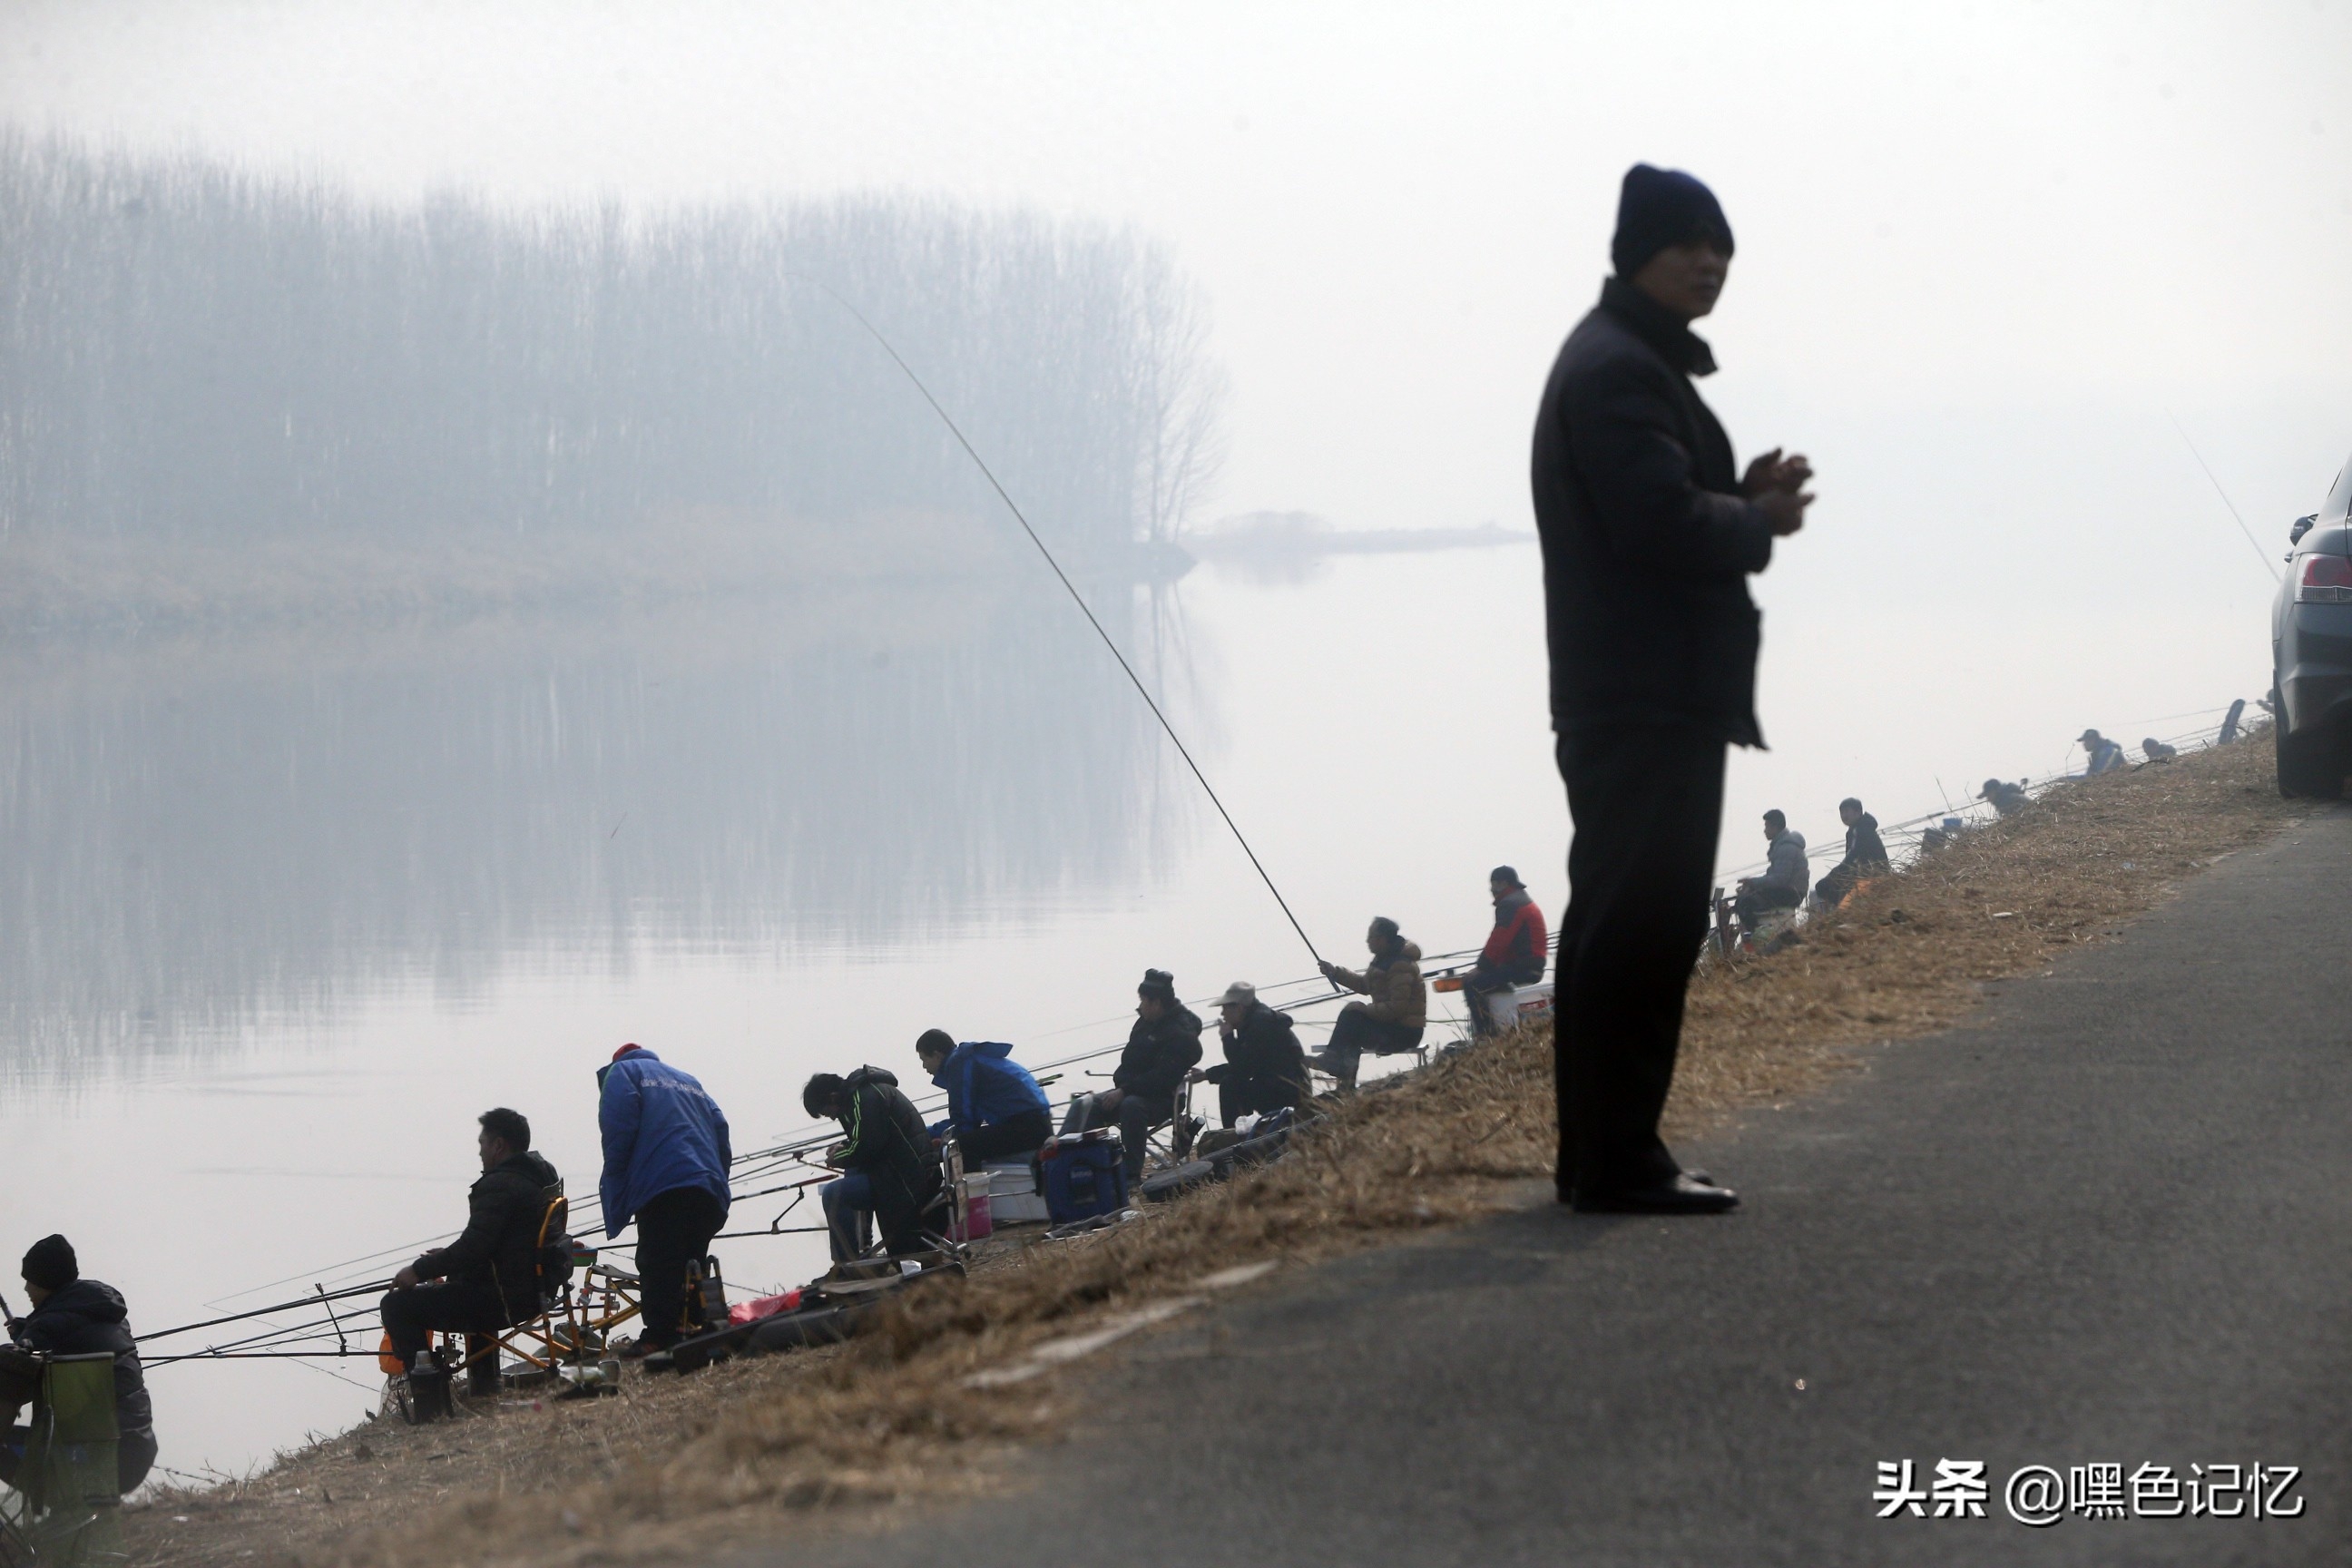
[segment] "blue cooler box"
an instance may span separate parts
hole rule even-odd
[[[1059,1136],[1048,1142],[1039,1155],[1045,1202],[1051,1223],[1057,1226],[1100,1215],[1115,1213],[1128,1206],[1122,1142],[1116,1129],[1097,1129],[1078,1134]]]

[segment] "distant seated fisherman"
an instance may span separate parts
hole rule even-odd
[[[1822,907],[1836,908],[1862,879],[1885,872],[1890,868],[1887,852],[1878,831],[1877,819],[1864,810],[1858,797],[1848,797],[1839,805],[1840,818],[1846,826],[1844,859],[1821,878],[1813,891]]]
[[[1305,1098],[1307,1072],[1305,1054],[1289,1015],[1274,1010],[1258,999],[1252,984],[1236,981],[1222,994],[1219,1035],[1225,1060],[1193,1075],[1218,1086],[1221,1125],[1231,1129],[1242,1116],[1297,1108]]]
[[[1379,916],[1370,922],[1365,941],[1372,960],[1364,972],[1353,972],[1325,961],[1318,965],[1325,977],[1343,988],[1363,994],[1370,1000],[1346,1004],[1337,1020],[1325,1051],[1311,1059],[1312,1065],[1332,1075],[1344,1090],[1355,1088],[1361,1055],[1406,1053],[1418,1047],[1426,1022],[1426,987],[1418,966],[1423,950],[1402,936],[1396,921]]]
[[[1764,836],[1768,842],[1768,869],[1759,877],[1739,879],[1735,908],[1743,929],[1752,929],[1766,912],[1798,908],[1810,886],[1810,867],[1804,836],[1787,827],[1784,813],[1776,807],[1763,814]]]
[[[2147,760],[2152,762],[2163,762],[2175,760],[2179,756],[2177,748],[2156,738],[2145,738],[2141,743],[2143,753]]]
[[[1474,1037],[1495,1034],[1497,1027],[1488,1012],[1487,998],[1497,993],[1540,982],[1546,968],[1549,939],[1543,917],[1513,867],[1506,865],[1490,871],[1489,887],[1495,911],[1494,923],[1475,968],[1464,980],[1465,997]]]
[[[920,1220],[944,1184],[940,1154],[917,1110],[887,1069],[868,1065],[845,1076],[819,1072],[804,1087],[803,1106],[809,1115],[839,1121],[848,1136],[828,1152],[824,1163],[846,1173],[819,1189],[835,1262],[863,1257],[875,1228],[892,1257],[921,1249]]]
[[[113,1287],[79,1277],[76,1251],[64,1236],[53,1234],[35,1243],[22,1259],[22,1274],[32,1308],[25,1317],[9,1321],[10,1343],[0,1345],[0,1482],[17,1483],[30,1435],[30,1426],[14,1425],[16,1415],[39,1392],[44,1355],[112,1354],[117,1437],[119,1492],[128,1495],[146,1478],[157,1454],[151,1404],[123,1298]]]
[[[2022,784],[2012,784],[1989,777],[1984,783],[1979,798],[1991,804],[2000,816],[2012,816],[2031,804],[2031,798]]]
[[[562,1181],[551,1164],[530,1150],[531,1133],[528,1119],[511,1109],[495,1108],[478,1117],[478,1153],[483,1174],[468,1188],[469,1221],[461,1235],[447,1246],[429,1250],[398,1271],[380,1307],[383,1326],[401,1363],[414,1368],[434,1331],[464,1331],[468,1337],[468,1358],[490,1351],[493,1335],[536,1314],[540,1305],[539,1237],[551,1204],[562,1194]],[[496,1392],[499,1372],[493,1353],[472,1361],[470,1380],[476,1393]]]
[[[1171,973],[1150,968],[1138,988],[1137,1018],[1113,1075],[1113,1088],[1096,1096],[1087,1126],[1116,1124],[1121,1129],[1126,1175],[1130,1188],[1140,1179],[1150,1130],[1172,1117],[1177,1089],[1203,1055],[1198,1037],[1204,1026],[1200,1017],[1176,999]]]
[[[2125,765],[2124,752],[2120,743],[2104,737],[2095,729],[2086,729],[2078,739],[2078,742],[2084,750],[2089,759],[2084,776],[2095,776],[2119,769]]]
[[[1011,1059],[1011,1045],[994,1042],[957,1042],[943,1030],[930,1029],[917,1040],[918,1057],[932,1083],[949,1093],[949,1115],[929,1129],[935,1139],[954,1138],[966,1171],[977,1171],[985,1161],[1033,1157],[1052,1135],[1049,1101],[1032,1073]]]

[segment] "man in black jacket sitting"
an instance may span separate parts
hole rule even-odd
[[[1769,451],[1738,469],[1730,441],[1691,383],[1716,369],[1712,353],[1688,325],[1714,310],[1734,249],[1730,226],[1713,194],[1691,175],[1638,164],[1624,176],[1612,253],[1615,274],[1562,347],[1544,393],[1532,447],[1531,475],[1546,583],[1553,728],[1574,827],[1570,857],[1571,895],[1558,942],[1555,1014],[1559,1198],[1582,1209],[1706,1214],[1733,1207],[1733,1193],[1682,1173],[1656,1131],[1675,1068],[1687,981],[1707,921],[1727,744],[1761,745],[1753,701],[1760,624],[1745,582],[1802,522],[1811,469],[1802,458]]]
[[[803,1089],[803,1107],[809,1115],[840,1121],[847,1139],[829,1151],[824,1163],[845,1173],[819,1190],[829,1229],[835,1261],[857,1258],[866,1250],[869,1216],[893,1257],[920,1247],[920,1216],[940,1191],[944,1178],[939,1149],[913,1103],[898,1088],[895,1074],[869,1064],[845,1077],[827,1073],[814,1074]]]
[[[1221,1124],[1229,1129],[1245,1113],[1267,1114],[1286,1108],[1296,1109],[1303,1100],[1307,1076],[1306,1058],[1290,1016],[1262,1003],[1250,984],[1237,981],[1224,992],[1221,1005],[1220,1037],[1226,1061],[1195,1075],[1218,1085]]]
[[[1848,797],[1840,803],[1839,813],[1846,827],[1844,858],[1816,882],[1813,896],[1823,908],[1836,908],[1862,879],[1887,871],[1890,860],[1875,817],[1864,810],[1858,797]]]
[[[145,1479],[157,1455],[152,1408],[123,1298],[110,1285],[80,1278],[75,1250],[64,1236],[53,1234],[34,1244],[23,1258],[22,1271],[32,1310],[8,1323],[11,1342],[0,1348],[0,1481],[16,1483],[30,1428],[13,1425],[17,1412],[38,1393],[43,1355],[113,1354],[120,1491],[127,1495]]]
[[[511,1109],[497,1108],[478,1117],[478,1152],[483,1173],[469,1188],[469,1217],[462,1235],[446,1246],[429,1250],[399,1271],[380,1307],[383,1325],[402,1364],[414,1368],[435,1331],[467,1333],[472,1384],[477,1392],[495,1392],[499,1376],[490,1336],[534,1315],[541,1307],[541,1235],[550,1205],[563,1194],[562,1179],[549,1163],[531,1150],[529,1121]]]
[[[1118,1124],[1122,1133],[1123,1161],[1130,1191],[1140,1179],[1150,1130],[1173,1116],[1176,1092],[1203,1054],[1198,1037],[1204,1026],[1199,1017],[1176,999],[1171,973],[1150,968],[1138,988],[1137,1020],[1113,1075],[1113,1088],[1096,1096],[1087,1126]]]

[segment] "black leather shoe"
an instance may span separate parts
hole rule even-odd
[[[1579,1193],[1572,1201],[1574,1210],[1586,1213],[1711,1214],[1726,1212],[1738,1205],[1736,1192],[1700,1179],[1688,1173],[1679,1173],[1672,1181],[1647,1186],[1597,1193]]]

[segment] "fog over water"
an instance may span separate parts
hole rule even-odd
[[[1172,967],[1187,995],[1306,975],[1311,961],[1101,646],[946,429],[819,279],[881,326],[967,428],[1174,720],[1326,954],[1349,956],[1376,912],[1438,951],[1480,939],[1486,868],[1513,861],[1556,917],[1568,824],[1549,755],[1538,560],[1527,531],[1527,430],[1551,353],[1599,289],[1617,178],[1636,157],[1695,170],[1719,191],[1739,239],[1706,391],[1739,447],[1807,450],[1823,499],[1764,576],[1763,751],[1734,756],[1722,866],[1750,861],[1765,805],[1825,846],[1848,793],[1890,821],[1939,807],[1987,776],[2057,772],[2085,723],[2131,741],[2199,729],[2266,685],[2270,566],[2352,447],[2352,169],[2341,81],[2352,16],[2337,0],[2197,13],[2126,5],[1896,13],[1882,7],[871,7],[26,4],[0,12],[0,1259],[60,1228],[151,1329],[455,1226],[482,1107],[518,1105],[578,1195],[594,1185],[593,1067],[635,1038],[706,1079],[748,1147],[795,1129],[806,1074],[874,1059],[913,1078],[912,1037],[933,1025],[1047,1059],[1116,1041],[1144,965]],[[240,1468],[373,1400],[328,1370],[249,1363],[155,1373],[164,1465]],[[817,1267],[809,1237],[727,1244],[730,1278],[763,1287]],[[1280,551],[1203,539],[1226,518],[1286,518]]]

